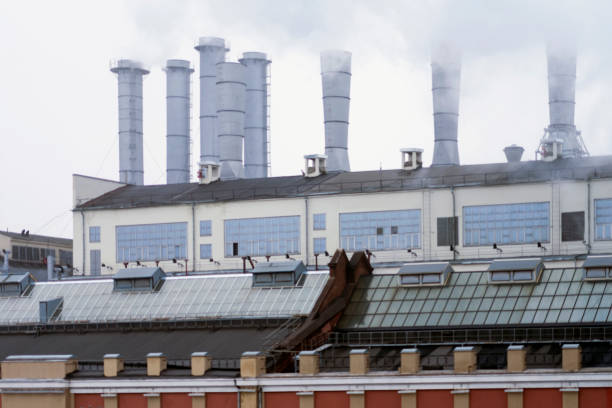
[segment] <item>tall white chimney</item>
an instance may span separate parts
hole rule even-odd
[[[327,171],[350,171],[348,152],[348,134],[350,99],[351,65],[351,53],[347,51],[335,50],[321,52],[321,72],[324,116],[325,138],[325,153],[327,157]]]
[[[217,115],[216,96],[216,64],[225,61],[225,55],[228,50],[226,47],[224,39],[215,37],[201,37],[195,49],[199,52],[200,60],[200,162],[219,162],[219,145],[216,128]]]
[[[458,129],[459,103],[461,68],[461,58],[459,53],[447,45],[439,45],[432,52],[431,68],[432,72],[432,85],[434,128],[434,149],[432,166],[459,165],[459,158],[457,141]]]
[[[268,89],[267,82],[269,61],[265,53],[257,52],[245,52],[239,62],[246,67],[246,110],[244,136],[244,169],[246,178],[260,178],[267,177],[269,165],[268,148]]]
[[[221,166],[220,175],[222,180],[244,178],[243,159],[243,152],[245,117],[246,89],[246,69],[244,65],[234,62],[222,62],[217,65],[216,85],[217,115],[217,132],[219,140],[219,161]]]
[[[139,62],[123,59],[118,61],[117,65],[111,68],[111,72],[116,73],[118,80],[119,138],[119,165],[120,181],[127,184],[144,185],[143,156],[143,76],[149,73]]]
[[[190,76],[193,71],[189,61],[173,59],[167,61],[166,67],[167,91],[167,184],[182,183],[188,183],[190,178]]]

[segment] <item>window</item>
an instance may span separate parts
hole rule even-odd
[[[313,230],[325,230],[326,228],[326,215],[325,213],[322,213],[318,214],[314,214],[313,217]]]
[[[511,272],[501,271],[499,272],[491,272],[491,281],[510,281],[511,279]]]
[[[442,273],[425,273],[423,274],[412,274],[400,275],[400,281],[402,285],[418,286],[423,285],[439,285],[442,280]]]
[[[59,250],[59,259],[60,265],[72,265],[73,261],[72,257],[73,255],[72,251]]]
[[[422,283],[426,284],[427,283],[440,283],[441,274],[436,273],[434,274],[423,274],[422,277]]]
[[[607,268],[603,267],[600,267],[596,268],[590,268],[586,269],[586,278],[589,279],[595,279],[606,278],[606,274]]]
[[[100,226],[90,226],[89,229],[89,242],[91,243],[95,243],[100,242]]]
[[[212,244],[200,244],[200,259],[211,259],[212,257]]]
[[[326,238],[322,237],[324,238],[314,238],[313,241],[313,248],[314,254],[321,254],[325,253],[326,249]]]
[[[473,206],[463,207],[463,238],[465,246],[491,245],[495,243],[500,244],[523,244],[549,241],[550,222],[549,217],[549,202],[531,203]]]
[[[98,248],[94,250],[90,250],[90,275],[97,276],[101,274],[101,252]]]
[[[496,271],[490,272],[490,282],[535,282],[534,274],[534,270],[519,270],[515,271]]]
[[[437,246],[445,246],[456,245],[458,242],[458,217],[437,217]]]
[[[212,234],[212,224],[211,220],[203,220],[201,221],[200,222],[200,236],[211,236]]]
[[[533,280],[533,271],[514,271],[513,274],[513,280],[516,281],[528,281]]]
[[[255,282],[258,284],[267,284],[272,283],[272,274],[270,273],[262,273],[255,275]]]
[[[612,240],[612,199],[599,199],[595,201],[595,240]]]
[[[138,225],[116,226],[116,232],[117,262],[169,260],[175,258],[185,259],[187,256],[187,222],[181,222],[179,223],[153,224]]]
[[[300,253],[300,216],[284,216],[282,217],[269,217],[225,220],[225,256],[268,256]]]
[[[394,211],[362,212],[340,214],[340,240],[342,248],[348,251],[368,250],[393,250],[413,248],[420,248],[420,236],[421,210],[398,210]]]
[[[285,283],[286,282],[292,282],[293,280],[293,274],[288,272],[282,272],[284,273],[279,273],[275,274],[275,281],[280,283],[281,282]]]
[[[401,278],[401,284],[404,285],[410,285],[419,284],[420,280],[420,275],[402,275]]]
[[[584,232],[585,222],[584,211],[580,211],[578,212],[570,212],[562,213],[562,241],[584,241]]]

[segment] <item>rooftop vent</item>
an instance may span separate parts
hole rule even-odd
[[[302,261],[288,261],[284,262],[261,262],[252,270],[253,278],[253,287],[274,287],[293,286],[297,284],[306,268]]]
[[[400,149],[402,160],[401,162],[403,170],[408,170],[408,171],[417,169],[422,167],[422,157],[423,149],[417,148],[403,148]]]
[[[400,284],[403,286],[417,286],[440,285],[445,285],[448,281],[453,270],[449,262],[440,262],[436,263],[416,263],[406,264],[401,267],[398,273],[400,280]]]
[[[537,258],[538,259],[517,259],[495,260],[491,263],[488,269],[489,275],[489,283],[499,284],[518,283],[534,283],[539,281],[542,272],[544,268],[541,259]]]
[[[60,297],[53,299],[39,302],[39,307],[40,323],[44,324],[58,319],[61,313],[63,306],[63,297]]]
[[[323,154],[313,154],[309,155],[305,155],[305,168],[304,177],[316,177],[326,173],[326,166],[327,156]]]
[[[13,274],[3,275],[0,279],[0,296],[20,296],[26,293],[30,288],[34,281],[32,276],[29,272],[24,274]]]
[[[199,163],[200,169],[199,167],[198,176],[197,174],[200,184],[209,184],[216,181],[220,180],[220,165],[215,162],[207,161]]]
[[[612,279],[612,256],[607,255],[605,256],[588,256],[584,262],[583,267],[585,270],[584,275],[584,279],[589,280],[599,280]]]
[[[147,268],[135,268],[121,269],[113,276],[114,284],[114,290],[127,292],[134,291],[156,291],[160,289],[166,276],[166,275],[162,269],[158,267],[151,267]]]
[[[509,162],[520,162],[521,160],[522,155],[524,151],[524,148],[515,144],[505,147],[503,150],[505,154],[508,163]]]

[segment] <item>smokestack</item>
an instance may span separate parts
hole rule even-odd
[[[246,178],[260,178],[267,177],[269,165],[268,124],[268,88],[267,84],[268,74],[268,66],[270,62],[267,58],[265,53],[255,52],[245,52],[239,61],[246,67],[246,110],[244,134],[244,166]]]
[[[562,142],[561,157],[578,157],[587,154],[579,132],[576,129],[574,121],[575,103],[576,65],[576,49],[565,41],[563,44],[550,44],[547,48],[548,84],[549,98],[549,111],[550,125],[546,130],[547,134],[545,138]]]
[[[189,61],[173,59],[167,61],[166,69],[167,89],[167,184],[182,183],[188,183],[190,178],[190,76],[193,71]]]
[[[219,160],[221,167],[220,176],[222,180],[244,178],[243,160],[244,127],[245,121],[246,83],[246,69],[244,65],[234,62],[222,62],[217,65],[216,102],[217,110],[217,132],[219,140]]]
[[[459,158],[457,141],[458,127],[459,103],[461,64],[460,54],[446,45],[441,45],[433,50],[431,63],[434,125],[434,149],[432,166],[459,165]]]
[[[200,53],[200,162],[214,162],[219,163],[219,142],[217,136],[216,124],[217,118],[216,93],[216,64],[225,61],[225,54],[230,49],[226,48],[224,39],[215,37],[200,37],[198,45],[194,48]]]
[[[116,73],[118,80],[119,135],[119,164],[120,182],[129,184],[143,185],[144,181],[143,160],[143,99],[142,95],[143,81],[143,76],[149,73],[139,62],[123,59],[118,61],[117,65],[111,68],[111,72]]]
[[[327,157],[327,171],[350,171],[350,167],[348,155],[348,133],[350,97],[351,65],[351,52],[335,50],[321,52],[321,69],[325,135],[325,153]]]

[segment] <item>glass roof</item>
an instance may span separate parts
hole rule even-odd
[[[121,292],[113,291],[113,280],[91,280],[36,283],[28,296],[15,298],[0,298],[0,324],[16,324],[37,323],[39,319],[39,302],[60,297],[64,299],[61,315],[57,321],[70,322],[100,322],[232,318],[282,318],[309,314],[327,281],[329,272],[313,272],[304,274],[304,286],[264,288],[252,287],[252,274],[179,277],[168,277],[158,292]]]
[[[441,287],[401,287],[397,275],[374,275],[361,278],[339,324],[340,329],[469,326],[529,325],[612,322],[612,281],[591,282],[582,280],[585,271],[581,268],[543,270],[540,283],[499,285],[488,283],[488,272],[470,272],[452,273],[448,285]]]

